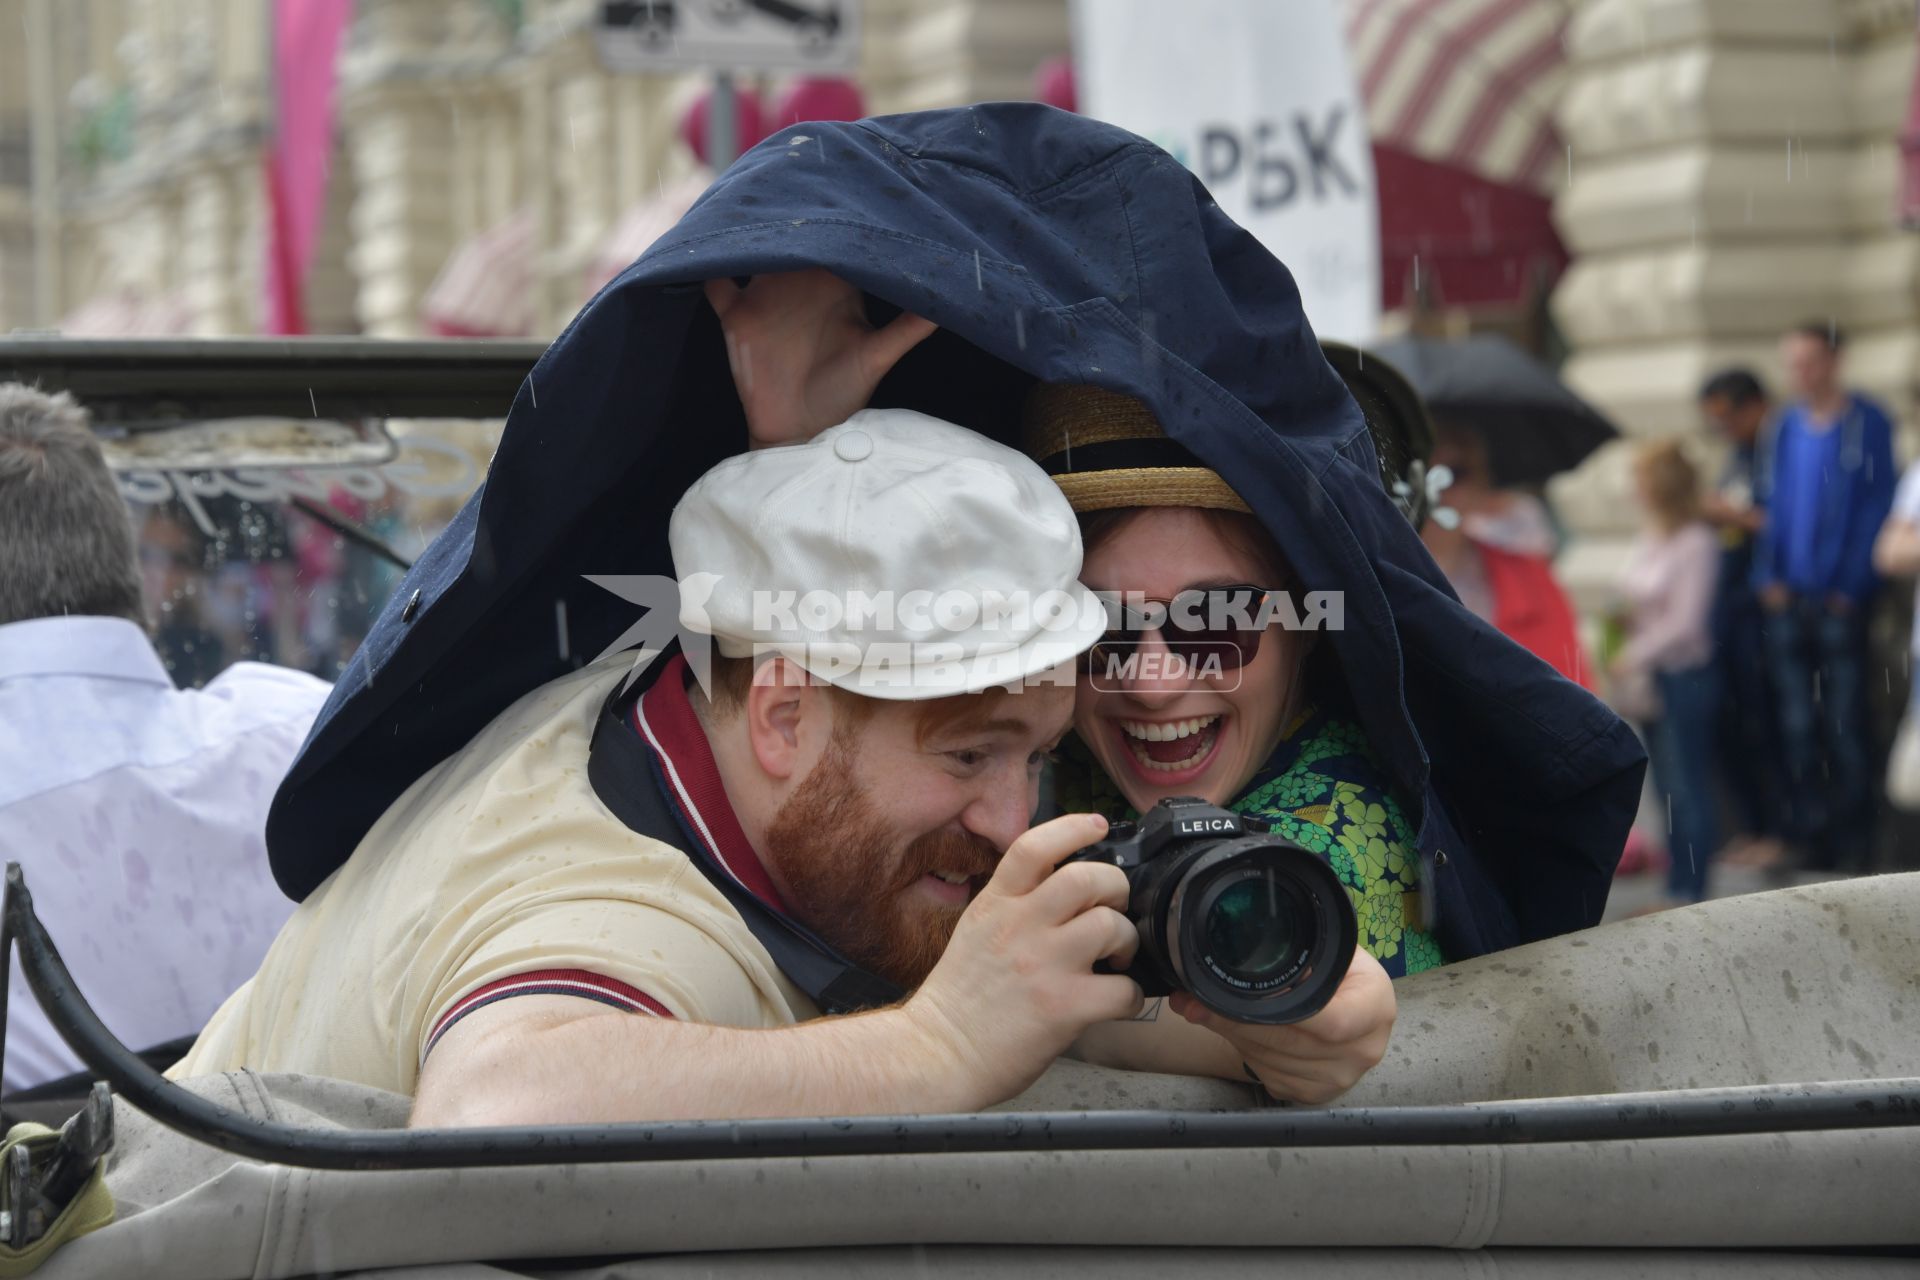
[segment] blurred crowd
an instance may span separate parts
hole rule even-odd
[[[1711,475],[1676,438],[1645,439],[1635,447],[1631,471],[1641,530],[1620,572],[1590,660],[1573,610],[1551,572],[1561,533],[1539,494],[1494,487],[1484,439],[1467,427],[1440,425],[1435,460],[1454,473],[1444,499],[1460,519],[1429,525],[1425,539],[1467,606],[1578,682],[1596,688],[1640,729],[1650,752],[1651,820],[1640,823],[1622,861],[1623,874],[1667,867],[1666,897],[1675,905],[1709,897],[1710,869],[1719,864],[1786,874],[1872,871],[1882,796],[1900,808],[1920,808],[1920,728],[1910,707],[1889,752],[1875,731],[1869,703],[1907,685],[1910,668],[1870,657],[1870,623],[1888,585],[1920,574],[1920,463],[1902,479],[1893,460],[1893,422],[1885,406],[1846,385],[1845,335],[1822,321],[1798,326],[1780,339],[1786,393],[1776,398],[1752,369],[1731,366],[1712,375],[1698,392],[1699,412],[1725,457]]]

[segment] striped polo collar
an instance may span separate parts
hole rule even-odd
[[[688,667],[684,657],[676,653],[670,658],[650,688],[635,701],[629,714],[633,727],[654,754],[668,796],[688,828],[699,839],[712,863],[770,908],[784,916],[789,912],[760,859],[738,822],[705,733],[686,690]]]

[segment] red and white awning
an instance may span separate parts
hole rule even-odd
[[[1571,0],[1346,0],[1348,45],[1376,144],[1396,148],[1428,162],[1463,169],[1495,182],[1540,190],[1548,185],[1564,160],[1551,115],[1566,74],[1562,36],[1572,9]]]
[[[535,228],[532,210],[521,210],[499,224],[472,237],[454,251],[422,299],[421,310],[425,326],[435,335],[451,337],[518,337],[531,335],[535,327]]]
[[[586,296],[591,297],[640,257],[652,244],[673,227],[712,183],[712,174],[702,170],[663,187],[657,195],[632,206],[615,224],[601,245],[588,269],[584,283]]]

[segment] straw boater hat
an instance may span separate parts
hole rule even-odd
[[[1250,514],[1250,508],[1216,472],[1204,466],[1188,449],[1167,437],[1146,403],[1131,396],[1086,384],[1043,384],[1035,388],[1027,400],[1022,447],[1054,480],[1077,513],[1142,506],[1202,507]]]
[[[1224,479],[1164,432],[1145,402],[1128,395],[1087,384],[1040,384],[1030,394],[1025,406],[1022,447],[1057,483],[1077,513],[1146,506],[1198,507],[1251,514],[1249,507]],[[1374,440],[1384,488],[1411,478],[1414,462],[1424,463],[1433,446],[1433,428],[1417,395],[1393,366],[1344,344],[1323,341],[1322,350],[1358,402]],[[1409,512],[1418,525],[1422,513]]]

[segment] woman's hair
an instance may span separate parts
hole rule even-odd
[[[1698,473],[1677,440],[1662,439],[1643,442],[1636,453],[1634,463],[1636,473],[1642,480],[1649,509],[1656,521],[1668,530],[1677,529],[1697,518],[1700,514],[1701,498]]]
[[[1096,547],[1147,511],[1170,509],[1189,510],[1203,521],[1227,544],[1253,560],[1267,576],[1267,580],[1252,585],[1273,589],[1289,588],[1292,584],[1293,574],[1290,564],[1262,523],[1253,516],[1242,513],[1202,507],[1183,508],[1128,507],[1080,513],[1079,518],[1084,553],[1091,554]]]

